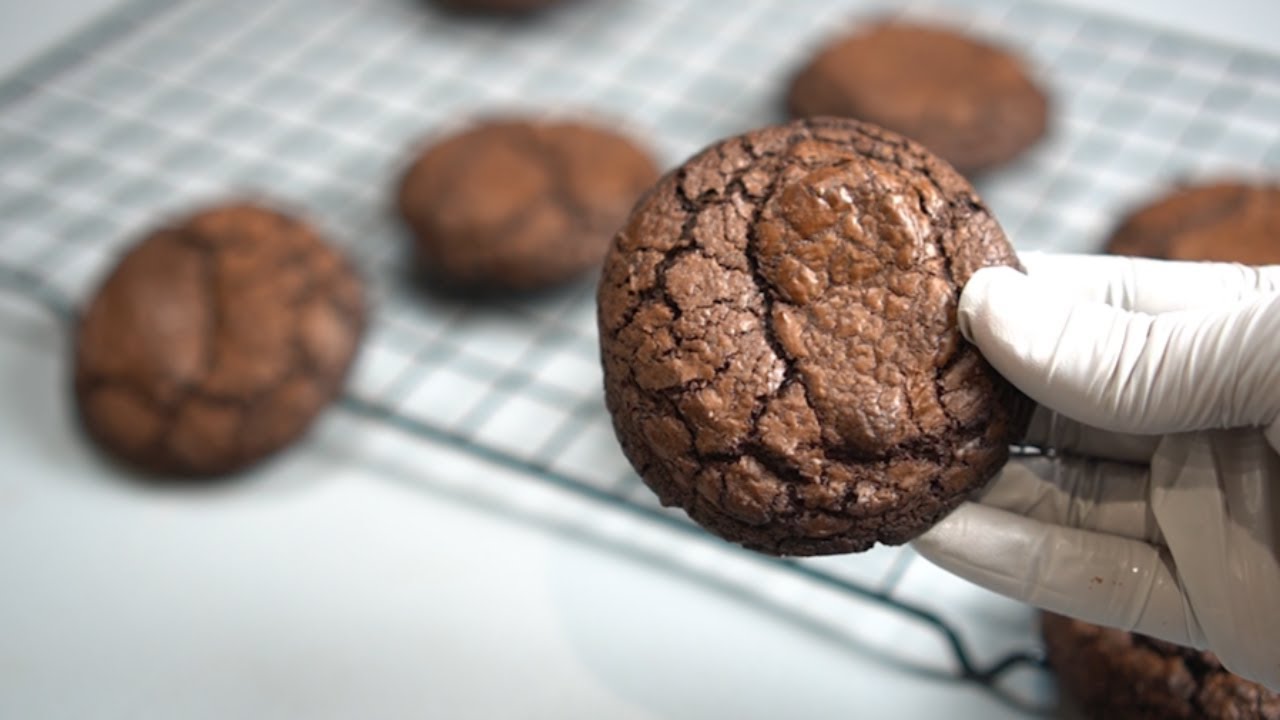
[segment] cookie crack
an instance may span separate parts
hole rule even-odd
[[[960,360],[965,351],[965,339],[959,338],[960,346],[950,355],[942,366],[936,369],[933,375],[934,389],[939,401],[939,407],[950,428],[956,428],[959,424],[953,413],[948,409],[944,400],[946,393],[944,383],[945,376]],[[940,237],[935,242],[941,256],[944,278],[955,294],[957,304],[961,289],[955,279],[954,268],[954,258]],[[946,228],[948,232],[955,232],[960,228],[957,215],[948,203],[946,207]],[[919,201],[923,209],[926,203],[923,195],[918,193]]]
[[[218,250],[213,244],[206,242],[195,232],[183,229],[176,231],[176,238],[199,254],[201,282],[207,299],[208,316],[202,333],[205,345],[201,369],[194,378],[182,378],[173,398],[167,403],[157,403],[162,429],[153,442],[151,452],[173,463],[172,438],[177,426],[178,419],[187,406],[200,391],[201,382],[211,372],[217,361],[217,339],[221,323],[221,312],[215,307],[218,303],[218,283],[216,261]]]
[[[207,300],[205,304],[207,310],[206,323],[204,333],[205,343],[202,375],[209,376],[216,370],[219,360],[218,341],[225,330],[225,323],[222,305],[223,297],[223,289],[216,261],[217,251],[210,248],[203,253],[201,264],[201,280]]]
[[[868,452],[846,443],[823,446],[825,457],[836,462],[853,465],[861,465],[890,462],[898,457],[909,456],[937,464],[944,464],[949,458],[948,453],[941,449],[935,436],[929,435],[916,437],[887,447],[879,452]]]
[[[668,288],[668,273],[681,259],[689,255],[706,255],[690,243],[668,251],[655,269],[655,284],[649,292],[666,305],[671,311],[673,315],[673,321],[680,319],[683,315],[683,309],[672,298]]]
[[[761,194],[766,201],[752,204],[752,213],[748,221],[744,253],[749,274],[760,295],[762,307],[760,324],[763,337],[776,359],[783,364],[783,379],[776,391],[764,394],[766,398],[775,396],[788,381],[797,383],[804,395],[806,406],[812,410],[814,406],[809,389],[799,373],[796,360],[787,351],[777,334],[774,323],[775,300],[773,287],[760,266],[759,255],[759,225],[762,219],[767,199],[773,197],[779,183],[778,173],[772,173],[769,182]],[[744,196],[746,191],[740,177],[733,180]],[[758,422],[752,424],[751,435],[758,438],[759,433]],[[788,139],[788,148],[792,147],[800,141],[794,137]]]
[[[568,182],[569,176],[568,165],[562,155],[553,144],[539,135],[536,129],[527,127],[525,146],[548,170],[551,180],[548,197],[551,202],[561,207],[571,219],[576,230],[581,230],[583,226],[592,224],[595,215],[577,199],[571,191]]]

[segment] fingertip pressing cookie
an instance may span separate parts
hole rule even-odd
[[[1108,253],[1164,259],[1233,262],[1255,265],[1280,264],[1280,184],[1271,184],[1222,181],[1183,186],[1132,211],[1116,228],[1105,247]]]
[[[1041,620],[1048,661],[1064,693],[1078,704],[1086,717],[1176,720],[1280,720],[1280,695],[1227,671],[1213,653],[1186,648],[1125,631],[1104,627],[1045,612]]]
[[[824,117],[767,128],[718,142],[664,177],[636,208],[609,251],[598,293],[598,319],[607,406],[626,457],[664,504],[682,507],[699,524],[727,539],[773,555],[811,555],[863,551],[877,542],[896,544],[911,540],[987,481],[1007,459],[1009,445],[1024,433],[1032,404],[992,369],[958,331],[955,314],[961,287],[978,267],[1018,264],[1014,251],[967,181],[916,143],[865,123]]]
[[[421,269],[443,286],[477,292],[530,291],[557,285],[598,267],[612,237],[639,196],[659,174],[649,155],[623,135],[585,123],[508,119],[487,121],[436,142],[420,154],[405,174],[399,190],[399,208],[413,235]]]
[[[150,233],[124,255],[82,310],[76,334],[74,388],[80,416],[88,433],[107,452],[130,465],[155,474],[193,478],[222,475],[248,468],[296,440],[340,390],[354,357],[366,319],[362,283],[351,265],[302,221],[256,204],[238,203],[207,209]]]
[[[977,173],[1008,162],[1040,138],[1047,128],[1048,99],[1027,73],[1022,62],[1004,50],[944,28],[895,21],[870,24],[828,43],[795,75],[786,100],[793,118],[829,115],[849,117],[877,124],[923,144],[965,174]]]

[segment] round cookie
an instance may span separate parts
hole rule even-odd
[[[900,544],[918,535],[987,481],[1008,458],[1008,446],[1025,432],[1031,403],[996,373],[958,331],[955,314],[960,289],[975,270],[986,265],[1018,265],[1014,250],[966,180],[919,145],[880,128],[848,119],[817,118],[759,130],[715,144],[667,175],[639,203],[609,251],[598,293],[598,318],[607,405],[625,455],[664,504],[678,506],[711,532],[755,550],[778,555],[816,555],[866,550],[876,542]]]
[[[198,477],[221,475],[245,469],[291,443],[304,433],[321,410],[338,394],[355,355],[366,318],[362,285],[351,265],[301,220],[252,204],[233,204],[205,210],[149,234],[123,256],[81,312],[76,338],[74,389],[80,415],[89,435],[110,454],[142,470],[171,476]]]
[[[1106,628],[1046,612],[1041,618],[1048,659],[1063,691],[1079,704],[1086,717],[1176,720],[1280,720],[1280,695],[1227,671],[1212,653],[1190,649],[1116,629]]]
[[[425,150],[404,175],[399,194],[399,207],[414,235],[421,269],[444,285],[467,291],[528,291],[556,285],[599,266],[612,237],[639,196],[659,174],[651,158],[626,137],[583,123],[493,120],[443,139]]]
[[[1133,212],[1113,232],[1106,249],[1108,253],[1166,259],[1235,262],[1251,265],[1280,264],[1280,184],[1247,184],[1233,181],[1181,187]]]
[[[976,173],[1008,162],[1040,138],[1047,128],[1048,99],[1030,78],[1019,60],[1005,51],[945,29],[897,22],[883,22],[863,27],[826,45],[795,75],[786,100],[793,118],[829,115],[850,117],[874,123],[920,142],[966,174]]]

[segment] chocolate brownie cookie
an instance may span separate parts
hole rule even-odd
[[[766,128],[714,144],[662,179],[637,206],[607,257],[597,300],[607,406],[626,456],[664,504],[680,506],[696,521],[726,539],[772,554],[809,555],[861,551],[876,543],[904,543],[926,529],[992,476],[1007,459],[1009,443],[1024,433],[1031,403],[998,375],[958,332],[955,315],[960,289],[975,270],[987,265],[1017,265],[1017,258],[999,226],[964,179],[920,145],[877,127],[847,119],[820,118]]]
[[[413,233],[422,269],[443,285],[470,291],[534,290],[560,283],[599,266],[613,235],[638,197],[659,174],[649,156],[629,139],[609,131],[581,123],[494,119],[439,141],[422,153],[403,178],[398,199],[401,211]]]
[[[966,174],[976,173],[1011,160],[1046,133],[1048,99],[1028,75],[1020,61],[1003,50],[945,29],[897,22],[881,22],[861,28],[824,46],[795,76],[786,100],[793,117],[828,115],[847,116],[881,125],[924,144]]]
[[[1280,264],[1280,184],[1269,185],[1220,182],[1178,188],[1167,195],[1131,213],[1114,232],[1107,245],[1107,251],[1116,254],[1180,260],[1227,261],[1255,265]]]
[[[163,475],[193,477],[220,475],[247,468],[297,439],[340,389],[355,354],[366,316],[362,286],[351,265],[301,220],[252,204],[233,204],[206,210],[152,232],[126,253],[82,311],[76,339],[74,386],[80,414],[89,435],[111,454],[139,468]]]
[[[1057,675],[1061,688],[1079,704],[1087,717],[1165,720],[1280,720],[1280,695],[1227,671],[1212,653],[1185,648],[1121,630],[1105,628],[1046,612],[1041,621],[1049,661]]]

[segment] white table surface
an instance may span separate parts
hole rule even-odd
[[[931,717],[1014,717],[972,689],[913,680],[783,622],[671,575],[518,520],[428,484],[412,483],[316,452],[293,453],[253,479],[260,491],[196,496],[145,491],[125,482],[103,482],[104,467],[77,436],[64,396],[66,351],[61,329],[16,298],[0,295],[0,577],[0,717],[5,718],[346,718],[822,718]],[[1073,0],[1192,32],[1274,51],[1280,4],[1271,0],[1200,2]],[[5,71],[112,4],[114,0],[0,1],[0,71]],[[482,474],[499,482],[523,482],[462,458],[436,454],[434,471],[454,478]],[[329,416],[319,430],[329,446],[382,441],[368,433],[351,433],[341,417]]]

